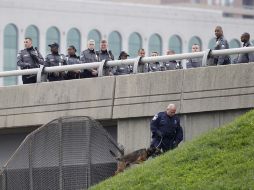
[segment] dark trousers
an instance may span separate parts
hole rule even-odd
[[[171,150],[175,148],[176,148],[176,144],[175,146],[174,141],[172,138],[164,137],[162,140],[161,137],[156,137],[158,138],[152,138],[151,147],[155,147],[163,150],[163,152],[167,152],[165,151]]]
[[[59,73],[57,76],[55,73],[51,73],[49,74],[48,75],[48,80],[51,81],[59,81],[64,80],[64,77],[62,73]]]
[[[22,78],[23,84],[25,84],[36,83],[37,81],[37,75],[23,75]]]
[[[81,74],[80,72],[80,78],[89,78],[98,77],[93,75],[92,76],[92,72],[88,70],[84,70]]]

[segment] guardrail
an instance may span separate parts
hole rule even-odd
[[[194,58],[202,58],[202,65],[203,67],[207,66],[207,63],[212,56],[228,55],[254,52],[254,47],[245,47],[243,48],[239,48],[219,50],[212,50],[208,49],[204,51],[192,53],[188,53],[169,55],[160,56],[152,57],[139,57],[131,59],[122,60],[106,61],[104,60],[100,62],[86,63],[71,65],[58,66],[50,67],[45,67],[42,65],[38,68],[19,70],[6,71],[0,72],[0,77],[8,77],[13,76],[28,75],[37,74],[37,82],[41,82],[45,81],[46,77],[45,77],[47,73],[66,71],[89,69],[96,68],[98,71],[98,75],[99,77],[107,75],[107,68],[119,65],[133,65],[133,74],[139,73],[139,66],[144,65],[144,63],[155,62],[175,60],[180,60]]]

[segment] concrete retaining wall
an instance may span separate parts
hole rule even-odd
[[[139,148],[149,145],[150,139],[149,123],[152,116],[156,113],[165,109],[169,102],[177,105],[185,133],[185,140],[188,140],[212,128],[221,126],[225,123],[230,121],[239,115],[254,107],[254,64],[242,64],[236,65],[192,69],[151,73],[112,77],[107,77],[36,84],[5,87],[0,87],[0,128],[7,128],[39,125],[44,124],[51,120],[61,116],[77,115],[84,116],[90,116],[99,120],[109,121],[113,120],[117,122],[118,127],[117,132],[118,141],[126,147],[127,152]]]

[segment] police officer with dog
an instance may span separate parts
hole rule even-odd
[[[44,64],[44,60],[42,56],[36,47],[33,47],[32,40],[31,38],[27,37],[24,39],[24,43],[25,49],[22,50],[18,52],[17,59],[17,64],[22,70],[25,69],[39,68],[40,66]],[[23,84],[36,83],[37,77],[37,75],[35,74],[33,75],[23,75],[22,78]]]
[[[173,104],[169,104],[165,112],[160,112],[154,116],[150,124],[150,128],[152,133],[152,138],[151,147],[155,147],[158,149],[162,149],[163,153],[169,150],[171,150],[177,147],[179,143],[183,140],[183,130],[180,124],[180,119],[175,115],[176,111],[176,106]]]

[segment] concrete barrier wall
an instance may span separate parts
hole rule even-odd
[[[42,83],[17,86],[3,87],[0,88],[0,128],[21,126],[38,125],[44,124],[55,118],[68,115],[83,116],[87,115],[99,119],[107,119],[112,118],[112,111],[115,77],[105,77],[103,78],[99,78],[80,80],[76,80],[53,82]]]
[[[117,121],[118,129],[118,141],[126,147],[127,152],[149,145],[150,139],[149,123],[152,116],[156,113],[164,110],[169,103],[176,103],[184,130],[185,141],[191,139],[215,127],[219,127],[225,123],[231,121],[237,116],[254,107],[254,64],[242,64],[236,65],[180,70],[122,76],[106,77],[67,81],[51,82],[38,84],[4,87],[0,87],[0,128],[30,126],[44,124],[51,120],[61,116],[77,115],[84,116],[90,116],[100,120],[109,121],[113,120]]]
[[[146,116],[150,116],[159,111],[164,109],[170,101],[177,104],[179,114],[190,113],[225,110],[248,108],[254,107],[254,64],[242,64],[240,65],[236,65],[200,68],[183,70],[162,72],[134,75],[136,76],[125,76],[116,78],[116,85],[113,118],[122,118]]]

